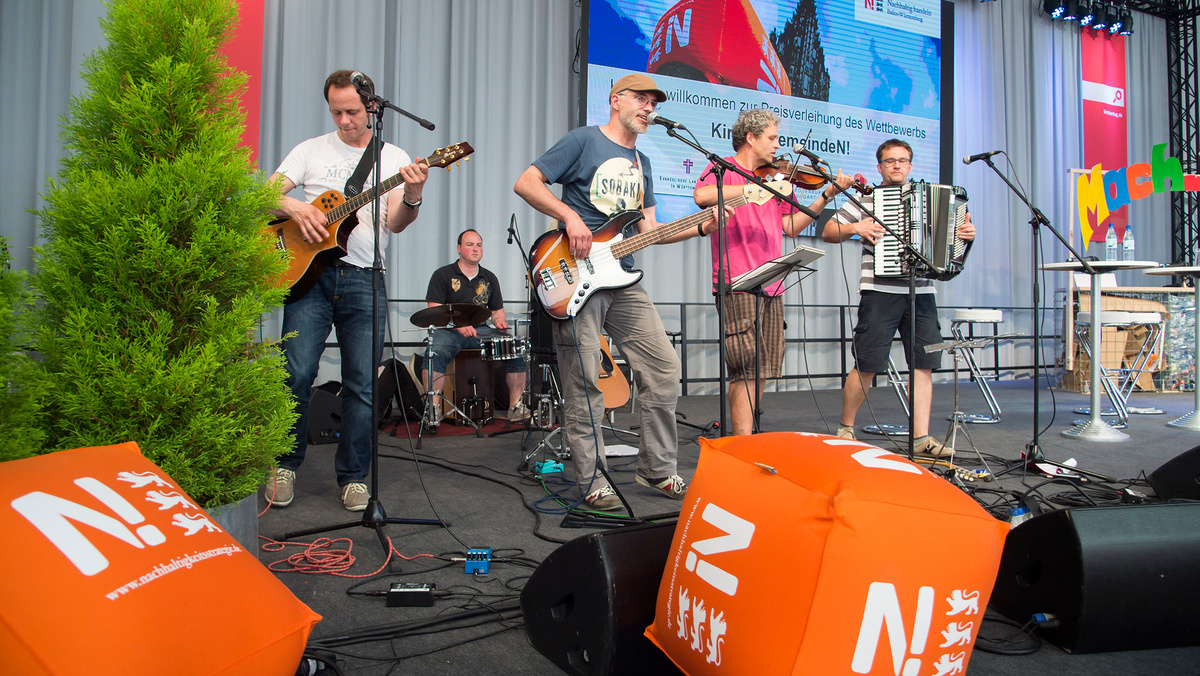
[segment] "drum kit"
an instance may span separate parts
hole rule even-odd
[[[453,303],[433,306],[418,311],[409,317],[412,324],[426,330],[424,362],[428,371],[433,355],[433,333],[440,328],[453,329],[477,325],[484,322],[491,314],[487,307],[468,303]],[[491,411],[490,397],[486,403],[486,407],[469,400],[464,402],[472,415],[462,409],[447,397],[439,397],[445,408],[440,410],[432,404],[438,394],[426,382],[425,405],[417,443],[419,449],[421,434],[427,429],[433,429],[452,412],[456,413],[459,420],[474,427],[477,436],[482,437],[481,426],[490,420],[490,416],[483,413],[485,409]],[[481,347],[481,359],[486,362],[503,361],[518,358],[526,358],[529,352],[529,339],[506,335],[479,336]],[[471,399],[481,399],[476,392]]]

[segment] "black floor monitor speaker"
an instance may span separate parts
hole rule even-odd
[[[1167,462],[1152,473],[1148,479],[1157,496],[1164,501],[1181,498],[1200,501],[1200,446],[1197,446]]]
[[[642,634],[653,621],[658,590],[669,553],[675,525],[674,521],[662,524],[628,527],[578,538],[562,546],[545,559],[529,579],[520,597],[527,632],[533,646],[568,673],[590,675],[679,674],[679,669]]]
[[[307,437],[309,444],[323,444],[335,442],[340,429],[341,411],[341,400],[339,394],[341,387],[341,383],[336,381],[329,381],[313,388],[308,408]]]
[[[1070,653],[1087,653],[1200,645],[1200,504],[1181,503],[1065,509],[1042,514],[1017,526],[1008,534],[990,606],[1012,619],[1023,624],[1035,613],[1053,614],[1058,620],[1058,627],[1039,627],[1038,634]]]

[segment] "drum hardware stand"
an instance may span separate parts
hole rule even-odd
[[[520,468],[526,468],[530,459],[545,449],[551,449],[559,460],[565,460],[571,457],[563,422],[563,410],[564,404],[560,389],[550,364],[539,361],[538,367],[542,370],[542,382],[546,391],[536,395],[537,401],[536,407],[531,408],[531,415],[526,425],[522,429],[509,431],[523,431],[527,433],[522,441],[522,451],[526,448],[530,437],[534,431],[550,432],[535,447],[526,453]],[[561,445],[555,448],[550,441],[557,436],[561,438]]]
[[[477,437],[482,438],[481,427],[447,397],[433,389],[434,373],[432,369],[432,339],[435,328],[444,328],[452,330],[456,327],[455,316],[470,313],[460,305],[445,305],[427,308],[414,314],[412,318],[412,322],[427,329],[424,369],[429,375],[429,381],[426,385],[425,404],[416,442],[416,448],[421,449],[423,435],[426,428],[434,429],[447,417],[449,409],[457,412],[462,419],[475,428]],[[448,405],[448,409],[444,409],[440,416],[436,416],[435,410],[432,404],[435,396],[443,402],[443,406]],[[486,313],[486,308],[468,304],[466,307],[479,309]],[[474,323],[463,322],[469,326]]]

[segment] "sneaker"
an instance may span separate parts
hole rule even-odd
[[[365,484],[360,482],[351,482],[342,487],[342,498],[345,509],[353,512],[364,511],[368,501],[369,493]]]
[[[925,435],[914,440],[914,453],[918,455],[937,458],[951,458],[954,453],[953,449],[945,446],[929,435]]]
[[[519,402],[509,409],[508,420],[513,421],[522,421],[529,418],[531,414],[529,409],[523,403]]]
[[[610,511],[620,509],[622,506],[620,501],[611,487],[607,485],[588,494],[585,500],[590,509],[602,511]]]
[[[852,426],[839,425],[836,432],[836,437],[845,439],[856,440],[854,429]]]
[[[270,505],[276,507],[286,507],[294,500],[294,487],[296,471],[277,467],[272,469],[272,473],[265,487],[265,496]]]
[[[636,479],[637,483],[651,488],[672,499],[681,500],[686,495],[687,486],[683,479],[677,475],[672,475],[666,478],[659,480],[647,479],[640,475],[636,475]]]

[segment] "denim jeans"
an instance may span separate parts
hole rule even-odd
[[[284,342],[288,385],[296,399],[296,409],[300,416],[294,426],[295,443],[293,451],[278,459],[278,466],[296,471],[303,462],[307,445],[308,409],[312,388],[331,328],[336,328],[341,354],[342,389],[341,393],[342,415],[334,467],[339,487],[354,482],[364,482],[370,468],[373,427],[372,396],[376,370],[382,352],[385,321],[383,284],[381,278],[376,297],[379,320],[372,353],[371,270],[349,266],[329,266],[323,271],[314,287],[301,299],[285,306],[282,330],[284,335],[296,333]]]

